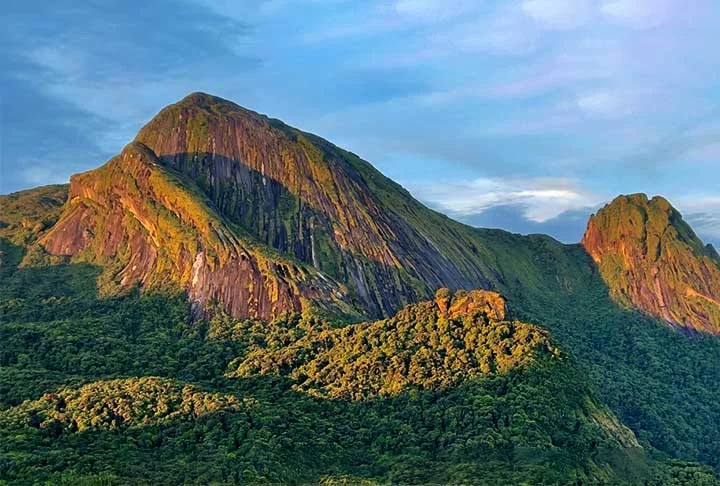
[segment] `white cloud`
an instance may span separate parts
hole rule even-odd
[[[634,109],[628,97],[620,93],[608,91],[601,91],[580,95],[576,100],[577,107],[583,112],[591,116],[596,116],[604,118],[620,118],[632,114]]]
[[[672,17],[674,8],[678,2],[671,0],[605,0],[601,6],[601,11],[611,20],[623,25],[634,28],[650,28],[659,26],[669,21]]]
[[[569,29],[578,27],[588,22],[592,15],[593,5],[590,0],[524,0],[521,5],[522,10],[528,15],[545,26],[552,28],[563,29]]]
[[[647,115],[656,111],[661,106],[656,101],[662,97],[666,90],[653,86],[643,86],[642,88],[628,87],[603,89],[581,93],[576,97],[575,102],[578,109],[587,116],[612,120],[624,118],[640,113]]]
[[[240,86],[240,83],[227,80],[219,84],[211,74],[201,72],[193,78],[152,73],[134,73],[132,77],[109,76],[101,82],[95,81],[92,61],[87,53],[77,49],[71,44],[59,44],[52,46],[41,46],[24,53],[28,60],[53,74],[41,79],[42,89],[54,98],[73,104],[83,111],[108,122],[105,130],[95,134],[95,141],[100,148],[109,153],[117,153],[161,107],[174,102],[191,92],[201,90],[206,86]],[[30,182],[34,173],[42,183],[42,174],[36,171],[26,178]],[[45,184],[58,182],[50,181]]]
[[[525,208],[524,215],[527,219],[536,222],[544,222],[557,216],[568,210],[587,208],[597,205],[602,199],[578,188],[575,180],[560,178],[513,179],[487,178],[479,178],[468,182],[441,182],[429,184],[417,184],[411,187],[413,193],[421,199],[453,215],[464,216],[482,213],[496,206],[520,205]]]
[[[701,237],[706,240],[712,240],[716,243],[720,243],[720,195],[702,195],[700,196],[687,196],[679,198],[674,201],[678,210],[682,213],[684,218]]]

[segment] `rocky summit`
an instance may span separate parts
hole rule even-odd
[[[705,246],[667,200],[659,196],[649,199],[644,193],[619,197],[592,216],[588,224],[582,243],[597,264],[613,296],[622,303],[664,320],[673,326],[692,331],[720,334],[720,257],[711,245]]]

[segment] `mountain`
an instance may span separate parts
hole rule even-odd
[[[7,195],[0,195],[0,208],[2,208],[0,227],[3,238],[23,246],[30,245],[45,231],[53,226],[59,217],[66,202],[68,194],[68,185],[51,185],[23,191]]]
[[[121,153],[99,169],[72,177],[68,201],[57,216],[57,205],[64,189],[57,187],[5,197],[8,210],[23,197],[32,211],[21,221],[6,221],[16,242],[29,248],[25,263],[67,257],[104,266],[103,291],[111,293],[139,286],[143,289],[181,288],[200,309],[218,301],[233,317],[271,317],[316,306],[335,315],[388,317],[407,304],[431,297],[439,287],[496,289],[521,306],[547,306],[581,291],[594,267],[576,249],[540,235],[527,237],[465,226],[423,206],[401,187],[356,156],[316,137],[217,97],[196,92],[162,110]],[[705,247],[666,200],[635,195],[620,197],[593,216],[581,243],[597,265],[614,298],[682,329],[720,333],[720,258],[711,246]]]
[[[422,206],[397,184],[383,176],[366,162],[326,141],[213,96],[196,93],[163,110],[139,132],[136,139],[154,151],[165,166],[170,167],[193,179],[222,215],[242,226],[262,242],[317,268],[326,274],[348,284],[372,316],[389,315],[402,306],[431,295],[439,286],[462,287],[487,286],[486,271],[467,232],[458,225]]]
[[[615,298],[620,302],[662,319],[676,327],[693,331],[720,334],[720,257],[711,245],[705,246],[669,202],[660,196],[649,199],[643,193],[619,197],[593,215],[588,224],[582,243],[597,264],[603,277]]]
[[[66,484],[292,483],[363,484],[407,483],[540,484],[715,484],[720,467],[720,341],[714,334],[711,300],[717,300],[717,253],[702,244],[669,204],[657,198],[621,197],[592,218],[582,244],[565,245],[545,235],[522,235],[465,226],[427,208],[368,163],[322,139],[213,96],[197,92],[162,110],[118,155],[99,168],[73,177],[69,186],[49,186],[0,197],[0,483],[44,482]],[[664,304],[657,306],[656,281]]]

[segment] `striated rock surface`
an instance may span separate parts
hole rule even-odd
[[[236,316],[262,317],[304,307],[304,298],[334,310],[340,301],[352,301],[352,316],[388,317],[408,304],[431,298],[438,287],[494,289],[525,299],[537,293],[552,299],[556,292],[572,292],[580,282],[572,268],[565,264],[567,250],[547,236],[522,237],[497,230],[481,230],[458,223],[424,206],[400,186],[378,172],[370,164],[324,140],[212,96],[198,92],[163,110],[140,131],[131,149],[142,154],[155,179],[161,173],[174,181],[159,186],[139,169],[125,170],[131,166],[126,152],[99,170],[74,177],[69,200],[57,227],[46,226],[29,240],[31,244],[39,237],[48,253],[101,264],[109,269],[101,285],[125,288],[138,284],[145,288],[179,285],[201,304],[218,299]],[[215,242],[203,242],[207,233],[224,248],[218,253],[223,256],[231,232],[252,255],[271,254],[273,260],[296,262],[279,271],[267,270],[259,262],[237,263],[232,259],[216,266]],[[182,187],[184,208],[199,202],[203,209],[191,215],[175,205],[175,190]],[[42,252],[31,246],[24,263],[44,262]],[[201,219],[184,224],[198,214],[212,214],[212,225]],[[298,284],[299,291],[290,283],[309,279],[318,284]],[[270,279],[261,285],[254,278],[267,273]]]
[[[14,241],[25,244],[39,238],[48,253],[101,264],[109,269],[103,285],[127,288],[137,284],[147,288],[178,285],[202,306],[217,299],[236,317],[267,317],[302,309],[314,303],[328,309],[345,310],[377,318],[390,316],[406,305],[432,298],[437,288],[495,289],[522,305],[540,308],[566,299],[584,288],[594,268],[580,247],[564,245],[540,234],[525,237],[501,231],[469,228],[425,207],[397,184],[383,176],[368,163],[322,139],[213,96],[197,92],[164,109],[137,134],[136,141],[103,168],[73,178],[69,199],[59,222],[53,226],[56,215],[24,234],[13,229]],[[718,256],[703,245],[666,201],[631,196],[603,210],[591,220],[583,244],[598,264],[616,299],[688,329],[718,332]]]
[[[619,301],[685,329],[716,334],[720,334],[720,257],[711,245],[705,246],[669,202],[661,197],[648,198],[644,193],[619,197],[590,218],[582,243],[595,261],[613,296]]]
[[[58,222],[39,242],[48,254],[72,257],[74,261],[88,261],[106,266],[105,291],[113,292],[138,285],[144,289],[183,288],[197,305],[204,308],[209,302],[220,301],[232,316],[271,318],[288,311],[300,311],[316,303],[332,311],[346,311],[345,288],[314,270],[264,249],[239,235],[239,231],[225,223],[214,211],[207,200],[187,181],[161,166],[154,153],[141,143],[133,142],[102,168],[72,177],[68,201]]]
[[[308,134],[219,98],[196,92],[163,110],[139,132],[136,139],[154,151],[163,164],[191,177],[225,217],[240,225],[264,243],[296,258],[349,285],[372,315],[390,315],[403,305],[429,297],[440,286],[474,288],[488,286],[487,271],[477,257],[478,250],[462,227],[422,206],[401,187],[383,176],[368,163],[318,137]]]

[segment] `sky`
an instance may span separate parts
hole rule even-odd
[[[71,174],[95,168],[119,151],[158,110],[195,90],[214,94],[321,136],[365,158],[428,205],[466,223],[524,233],[548,233],[565,242],[578,242],[590,214],[620,193],[662,194],[674,204],[705,241],[720,244],[720,4],[715,0],[145,0],[40,0],[26,0],[3,6],[4,25],[0,33],[0,193],[68,180]]]

